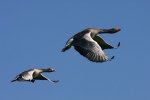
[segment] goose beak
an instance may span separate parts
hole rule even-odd
[[[56,70],[52,68],[48,68],[48,70],[47,68],[45,72],[55,72]]]
[[[122,30],[119,28],[114,28],[114,30],[117,32]]]
[[[55,72],[57,70],[53,69],[50,69],[53,71],[51,72]]]

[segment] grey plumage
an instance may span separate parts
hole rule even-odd
[[[26,81],[33,82],[34,84],[35,80],[47,80],[53,83],[59,82],[57,81],[51,80],[47,78],[43,75],[40,73],[47,72],[54,72],[55,70],[51,68],[43,69],[44,68],[39,69],[41,68],[33,68],[35,69],[30,69],[21,73],[18,75],[17,75],[15,79],[10,82],[19,81],[23,81],[21,82]]]
[[[117,47],[113,47],[113,46],[105,42],[101,37],[97,36],[98,34],[107,33],[112,34],[117,32],[121,30],[119,28],[105,29],[101,29],[89,28],[87,29],[86,29],[76,34],[67,41],[65,46],[62,50],[62,52],[64,52],[69,49],[73,46],[74,46],[75,50],[77,50],[81,55],[85,57],[91,61],[96,62],[105,62],[111,60],[111,58],[110,60],[103,51],[105,49],[109,49],[118,48],[120,46],[120,42],[119,42]],[[114,58],[113,56],[112,58]]]

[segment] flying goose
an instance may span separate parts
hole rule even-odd
[[[34,84],[35,80],[48,80],[50,82],[55,83],[59,81],[57,80],[58,81],[51,80],[47,78],[43,75],[40,73],[47,72],[54,72],[55,70],[56,69],[49,68],[45,69],[41,68],[42,69],[38,68],[34,68],[36,69],[30,69],[21,73],[22,74],[17,75],[15,79],[10,82],[19,81],[26,81],[33,82]]]
[[[69,49],[73,46],[74,46],[75,50],[77,50],[81,55],[85,57],[91,61],[96,62],[104,62],[109,61],[115,57],[113,56],[110,60],[103,51],[105,49],[109,49],[118,48],[120,45],[120,41],[117,46],[118,47],[114,47],[103,40],[101,37],[97,36],[99,34],[106,33],[113,34],[121,30],[121,29],[118,28],[104,29],[88,28],[76,34],[67,41],[65,46],[62,50],[62,52],[64,52]]]

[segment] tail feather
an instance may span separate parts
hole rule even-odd
[[[17,80],[13,80],[10,82],[15,82]]]
[[[62,52],[64,52],[70,48],[71,47],[64,47],[62,50]]]

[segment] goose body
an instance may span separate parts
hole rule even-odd
[[[112,59],[109,59],[106,55],[103,50],[106,49],[111,49],[116,48],[120,46],[120,42],[119,42],[117,47],[113,47],[113,46],[105,42],[101,37],[97,36],[98,34],[107,33],[112,34],[117,32],[121,30],[119,28],[105,29],[98,29],[92,28],[88,28],[76,34],[67,41],[65,46],[62,50],[62,52],[64,52],[69,49],[73,46],[74,46],[75,50],[77,50],[81,55],[85,57],[91,61],[96,62],[105,62],[110,60]],[[114,57],[115,56],[111,57],[114,58]]]
[[[51,68],[44,69],[40,68],[42,69],[38,68],[34,68],[36,69],[30,69],[21,73],[18,75],[17,75],[15,79],[10,82],[19,81],[25,81],[34,82],[36,80],[47,80],[53,83],[57,82],[58,81],[54,81],[47,78],[43,75],[40,73],[47,72],[54,72],[55,70]]]

